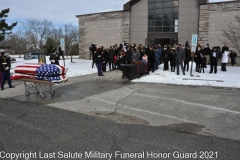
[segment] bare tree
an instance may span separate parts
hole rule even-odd
[[[65,46],[65,51],[68,56],[71,50],[78,42],[79,37],[78,36],[78,31],[77,27],[76,27],[71,24],[65,24],[64,26],[64,30]],[[72,59],[72,53],[71,56],[71,62],[73,62]]]
[[[27,45],[23,32],[19,31],[17,32],[7,36],[4,41],[1,42],[5,45],[3,46],[9,46],[10,48],[6,49],[10,52],[12,52],[16,54],[20,54],[19,55],[20,58],[22,53],[23,55],[26,51],[26,43]]]
[[[23,29],[25,33],[26,38],[29,45],[29,47],[37,48],[41,48],[46,40],[51,31],[52,27],[52,22],[49,21],[45,19],[41,20],[33,19],[27,19],[25,23],[21,24],[23,25]]]
[[[224,38],[219,40],[223,43],[226,44],[228,44],[230,48],[231,47],[236,49],[239,54],[240,52],[240,16],[236,14],[235,19],[237,23],[237,25],[232,22],[228,23],[226,29],[223,30],[223,36]]]
[[[90,45],[94,43],[94,40],[89,41],[89,38],[87,38],[88,30],[88,26],[81,26],[79,30],[79,38],[80,36],[79,41],[79,50],[80,54],[84,54],[85,53],[85,49],[89,47]]]

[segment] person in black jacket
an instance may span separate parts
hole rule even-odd
[[[4,90],[4,86],[5,80],[7,80],[9,87],[10,88],[14,88],[14,86],[12,86],[12,83],[10,77],[10,72],[11,64],[10,57],[8,57],[4,56],[4,52],[0,52],[0,64],[1,80],[1,90]]]
[[[155,72],[154,71],[154,67],[155,57],[155,53],[152,46],[149,46],[149,50],[148,54],[149,52],[148,57],[148,63],[150,63],[150,67],[149,71]]]
[[[204,72],[205,74],[204,69],[206,65],[206,58],[204,54],[200,52],[199,56],[201,57],[199,57],[201,62],[200,65],[200,66],[199,72],[200,74],[203,69],[203,74]]]
[[[126,58],[127,64],[131,64],[132,60],[132,53],[130,49],[130,46],[127,47]]]
[[[186,71],[186,66],[187,68],[187,72],[189,69],[189,64],[191,56],[190,47],[189,45],[188,48],[185,48],[185,56],[184,67],[184,71]]]
[[[217,49],[217,47],[214,47],[210,54],[211,68],[209,73],[211,73],[209,74],[213,73],[213,66],[214,68],[214,73],[217,74],[217,64],[219,60],[219,53],[220,53]]]
[[[108,53],[107,49],[103,48],[103,60],[104,58],[102,69],[103,72],[106,72],[106,68],[108,61]]]
[[[97,56],[97,60],[98,68],[98,76],[104,76],[102,70],[102,68],[104,59],[103,55],[104,57],[103,47],[101,44],[100,46],[97,50],[97,54],[96,52]]]
[[[210,64],[210,56],[209,58],[211,51],[209,47],[209,44],[207,44],[203,50],[203,53],[206,58],[206,65]],[[206,66],[206,68],[207,68],[207,67]]]
[[[108,51],[108,55],[109,69],[110,71],[115,69],[114,62],[115,51],[113,49],[111,45],[110,48]]]
[[[59,65],[59,61],[60,59],[59,52],[58,54],[55,48],[53,48],[53,53],[50,54],[50,58],[49,59],[51,62],[51,64]]]
[[[172,48],[172,51],[170,55],[170,60],[171,72],[175,72],[176,62],[176,51],[175,53],[176,49],[177,48]]]
[[[196,64],[196,72],[199,72],[201,61],[200,53],[202,52],[201,47],[202,46],[198,46],[197,52],[196,52],[194,56],[194,60]]]
[[[236,62],[237,53],[231,50],[230,53],[231,62],[232,66],[236,67],[235,66]]]
[[[170,50],[169,49],[165,44],[164,49],[162,54],[162,58],[164,63],[164,71],[169,70],[169,63],[168,65],[170,53]]]

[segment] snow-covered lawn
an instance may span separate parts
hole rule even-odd
[[[138,79],[132,80],[132,82],[156,83],[169,84],[184,85],[207,86],[230,87],[236,88],[240,88],[240,67],[237,67],[227,66],[227,72],[223,72],[220,70],[220,66],[218,66],[218,70],[217,74],[209,74],[210,69],[210,65],[206,70],[205,68],[205,73],[201,73],[195,72],[195,64],[193,67],[193,73],[194,77],[190,77],[190,70],[189,68],[189,72],[186,72],[186,76],[182,75],[181,68],[180,69],[180,74],[178,77],[175,73],[168,71],[163,71],[163,65],[160,65],[160,66],[159,70],[155,71],[154,73],[150,72],[150,75],[144,76]],[[70,77],[74,77],[81,76],[89,74],[97,73],[97,71],[96,67],[92,68],[92,62],[93,61],[89,60],[78,59],[78,57],[74,57],[73,62],[75,63],[71,63],[70,58],[71,57],[67,57],[65,61],[66,68],[68,68],[67,76]],[[25,60],[21,58],[16,57],[16,62],[12,63],[12,68],[18,65],[26,63],[35,63],[39,62],[35,59],[31,60]],[[49,57],[46,58],[48,64],[50,64]],[[63,65],[63,60],[60,60],[60,65]],[[199,79],[197,80],[183,80],[185,79]],[[217,80],[224,81],[222,82],[217,82]],[[191,68],[191,64],[190,62],[190,66]],[[10,71],[13,72],[13,70]]]
[[[201,73],[195,72],[195,65],[193,65],[193,77],[190,76],[190,68],[188,73],[187,71],[185,76],[182,74],[181,67],[180,70],[180,74],[179,76],[172,72],[168,71],[163,71],[163,65],[161,65],[159,69],[153,73],[151,72],[149,76],[144,76],[138,79],[133,80],[132,82],[156,83],[168,84],[185,85],[205,86],[209,86],[226,87],[240,88],[240,67],[237,67],[227,66],[227,72],[223,72],[220,70],[221,68],[219,65],[217,74],[209,74],[210,68],[210,66],[207,66],[207,70],[205,67],[205,73]],[[198,79],[196,80],[183,80],[185,79]],[[217,82],[217,80],[224,81],[222,82]],[[191,62],[190,65],[188,66],[191,66]]]

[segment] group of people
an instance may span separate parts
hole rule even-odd
[[[185,58],[185,52],[181,45],[179,44],[177,48],[175,49],[168,45],[165,45],[163,49],[160,44],[155,46],[150,45],[150,44],[145,47],[141,44],[137,46],[136,44],[130,45],[129,44],[125,45],[121,44],[118,47],[116,43],[116,45],[110,46],[109,48],[105,48],[101,44],[97,49],[96,45],[91,45],[90,49],[92,60],[92,68],[93,68],[95,64],[98,69],[98,75],[100,76],[104,76],[102,72],[106,72],[106,67],[108,63],[110,71],[115,70],[119,70],[123,64],[142,63],[150,63],[150,67],[149,70],[153,72],[159,69],[159,65],[163,62],[164,62],[164,70],[168,70],[168,63],[171,59],[172,60],[171,67],[173,72],[175,72],[175,66],[177,66],[177,73],[179,76],[179,66],[181,66],[184,75],[185,75],[185,71],[183,70],[183,66]]]
[[[232,66],[235,66],[236,62],[237,53],[231,50],[230,52],[229,47],[225,44],[222,48],[222,49],[218,46],[214,46],[211,50],[208,43],[203,49],[200,45],[197,46],[196,51],[194,56],[194,60],[196,64],[196,71],[201,73],[201,71],[202,69],[204,74],[204,68],[208,67],[205,65],[210,64],[210,74],[214,72],[216,75],[217,73],[217,67],[219,61],[221,64],[221,71],[225,72],[227,71],[226,66],[226,65],[228,62],[229,57],[230,57]]]
[[[205,73],[204,68],[206,68],[209,63],[211,67],[210,73],[217,73],[217,65],[220,59],[222,64],[221,70],[226,72],[226,65],[228,62],[228,55],[232,60],[232,65],[235,66],[237,54],[229,49],[225,44],[220,50],[220,47],[213,47],[211,50],[208,43],[203,49],[199,44],[196,48],[194,56],[191,53],[191,48],[187,41],[184,45],[179,44],[172,47],[169,45],[164,45],[163,48],[160,44],[153,46],[149,44],[145,47],[141,44],[137,46],[135,43],[133,45],[125,44],[120,44],[119,46],[116,44],[108,48],[104,48],[103,45],[97,46],[93,44],[89,47],[92,59],[92,69],[95,64],[98,69],[98,76],[104,76],[102,72],[106,72],[106,67],[108,63],[110,72],[111,71],[116,69],[119,70],[123,64],[130,64],[138,62],[146,63],[150,63],[150,67],[149,70],[153,72],[159,69],[159,65],[164,62],[163,69],[165,71],[171,70],[171,72],[175,72],[175,68],[177,71],[177,75],[179,75],[179,68],[181,67],[183,75],[185,75],[185,71],[189,71],[189,62],[193,60],[196,64],[196,68],[195,71],[201,73],[201,72]],[[169,61],[171,67],[169,67]]]

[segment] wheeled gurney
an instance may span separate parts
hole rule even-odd
[[[32,93],[29,91],[36,91],[37,94],[38,92],[40,96],[43,100],[45,97],[44,90],[47,90],[48,85],[49,87],[50,95],[53,96],[55,95],[55,91],[53,91],[52,86],[54,85],[58,85],[58,83],[55,83],[44,80],[40,80],[27,78],[21,78],[16,80],[22,81],[24,82],[25,90],[25,95],[28,96]],[[62,83],[64,83],[63,81]]]

